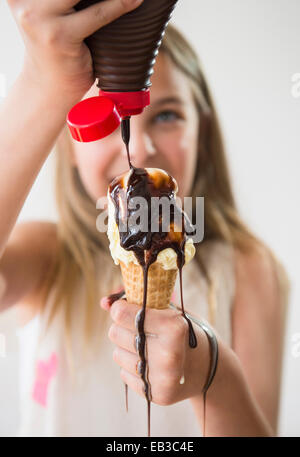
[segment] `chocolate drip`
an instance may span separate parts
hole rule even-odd
[[[126,146],[127,156],[129,167],[130,169],[133,168],[131,163],[129,151],[130,131],[130,117],[127,117],[122,120],[121,125],[122,138],[125,145]]]
[[[124,289],[119,292],[114,294],[112,294],[107,297],[109,305],[110,306],[116,301],[122,298],[122,297],[125,293],[125,291]]]
[[[176,204],[175,196],[177,190],[175,182],[169,174],[161,174],[157,178],[149,174],[146,169],[134,167],[131,162],[129,150],[130,132],[130,117],[122,120],[122,137],[126,147],[130,171],[127,184],[124,181],[124,177],[115,178],[109,186],[109,192],[115,207],[115,218],[119,231],[121,247],[129,251],[133,251],[143,270],[144,289],[142,310],[137,317],[138,345],[137,349],[140,359],[140,372],[144,385],[145,396],[147,401],[148,421],[148,436],[150,436],[151,394],[151,388],[148,376],[148,367],[146,354],[147,344],[144,328],[146,314],[148,275],[149,268],[156,260],[159,252],[167,248],[171,248],[177,253],[177,265],[179,270],[180,280],[181,307],[182,315],[188,323],[189,329],[189,346],[194,349],[197,345],[197,339],[191,322],[185,313],[183,300],[182,281],[182,269],[185,262],[185,252],[186,232],[193,233],[192,225],[185,214]],[[169,202],[170,213],[168,217],[169,227],[164,222],[164,216],[159,205],[153,207],[151,203],[151,197],[166,198]],[[135,197],[142,197],[146,203],[143,208],[130,205]],[[147,231],[137,223],[138,219],[144,216],[143,220],[147,222]],[[153,221],[158,221],[158,231],[151,231]],[[181,221],[181,227],[175,227],[177,221]],[[129,220],[137,222],[128,223]],[[126,392],[126,405],[127,403],[127,390]],[[122,223],[122,230],[119,229]]]
[[[125,402],[126,412],[128,412],[128,386],[125,382],[124,384],[125,388]]]
[[[144,391],[146,398],[147,402],[148,432],[148,437],[150,437],[150,426],[151,404],[151,390],[148,375],[146,355],[146,337],[144,329],[144,325],[146,313],[147,288],[148,280],[148,270],[149,266],[144,264],[143,267],[144,289],[143,298],[143,305],[141,313],[139,313],[136,323],[139,337],[139,343],[137,348],[141,363],[140,368],[141,377],[144,383]]]
[[[191,321],[187,316],[184,309],[183,294],[182,275],[182,266],[180,266],[179,271],[180,285],[181,305],[182,316],[185,318],[188,324],[189,328],[189,346],[192,348],[196,348],[197,346],[197,339]]]

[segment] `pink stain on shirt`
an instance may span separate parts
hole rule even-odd
[[[36,373],[36,377],[33,389],[32,396],[35,401],[41,405],[45,407],[47,406],[47,402],[48,390],[51,379],[55,376],[57,369],[57,355],[53,352],[47,361],[43,361],[41,360],[37,361]]]

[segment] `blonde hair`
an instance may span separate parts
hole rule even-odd
[[[120,281],[119,269],[114,266],[109,254],[106,234],[100,233],[96,227],[97,210],[95,204],[88,195],[81,181],[76,167],[71,164],[68,150],[71,146],[66,127],[57,142],[57,160],[56,193],[59,218],[57,227],[59,244],[57,259],[45,290],[46,297],[55,282],[55,300],[49,320],[49,324],[59,308],[64,305],[66,336],[70,340],[71,313],[74,289],[78,279],[83,278],[85,286],[86,300],[86,314],[85,331],[87,337],[91,332],[93,321],[93,311],[100,296],[110,293]],[[250,231],[239,217],[232,189],[219,122],[211,95],[196,54],[187,41],[173,26],[169,26],[162,42],[161,51],[171,59],[175,66],[184,73],[191,86],[195,103],[199,113],[199,142],[197,163],[194,181],[191,186],[191,196],[205,196],[205,240],[223,240],[239,250],[246,252],[262,244]],[[196,246],[196,259],[208,284],[208,299],[210,312],[209,321],[214,324],[215,303],[214,284],[205,266],[201,247],[206,243],[201,243]],[[104,259],[107,279],[104,284],[96,285],[95,257],[100,253]],[[282,291],[287,289],[284,272],[280,272]]]

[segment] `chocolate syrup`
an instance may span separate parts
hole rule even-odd
[[[107,297],[109,306],[110,306],[116,301],[122,298],[122,297],[125,293],[125,291],[124,289],[119,292],[114,294],[112,294]]]
[[[130,134],[130,117],[122,120],[122,137],[126,147],[130,172],[126,186],[120,177],[114,179],[109,187],[109,192],[115,207],[115,219],[119,229],[121,223],[125,223],[127,230],[119,230],[120,238],[120,244],[125,250],[133,251],[143,270],[144,289],[143,296],[143,306],[137,318],[138,344],[137,350],[141,361],[140,368],[141,375],[144,385],[144,391],[147,402],[148,436],[150,436],[150,424],[151,388],[148,377],[148,367],[146,353],[147,346],[144,326],[146,314],[148,274],[150,265],[156,261],[159,252],[167,248],[171,248],[177,253],[177,265],[179,270],[180,280],[181,309],[182,315],[188,323],[189,329],[189,344],[191,348],[197,347],[197,339],[190,319],[186,316],[183,302],[182,279],[182,269],[185,262],[185,254],[186,230],[188,226],[188,232],[192,233],[192,227],[184,212],[177,206],[175,201],[176,183],[169,174],[159,178],[159,182],[149,175],[146,169],[134,167],[131,162],[129,150]],[[130,206],[130,200],[136,197],[143,197],[146,204],[144,209],[148,227],[147,231],[141,230],[137,224],[127,224],[128,219],[135,216],[137,209]],[[160,206],[155,211],[151,205],[151,197],[166,197],[170,203],[170,223],[168,232],[163,230],[163,215],[160,211]],[[153,218],[159,221],[159,232],[151,232],[151,225]],[[182,226],[181,231],[175,231],[174,220],[181,220]],[[120,206],[121,201],[123,212],[126,207],[125,214],[121,215]],[[128,392],[126,387],[126,406]]]
[[[128,385],[125,383],[124,382],[125,388],[125,402],[126,412],[128,412]]]
[[[130,132],[130,117],[127,117],[122,120],[121,127],[122,138],[125,145],[126,146],[127,156],[129,166],[130,170],[132,167],[129,150]]]

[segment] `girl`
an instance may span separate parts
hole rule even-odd
[[[26,51],[23,68],[1,108],[0,117],[0,212],[0,310],[17,305],[23,322],[19,332],[21,355],[21,436],[146,436],[146,407],[142,381],[136,370],[138,358],[135,346],[135,317],[139,307],[120,299],[110,307],[106,296],[122,285],[119,269],[112,264],[106,235],[96,229],[97,199],[105,195],[109,181],[127,169],[126,153],[119,131],[101,141],[85,144],[74,142],[66,130],[65,121],[69,109],[81,98],[97,94],[90,53],[83,40],[100,27],[140,5],[141,0],[106,0],[78,13],[73,8],[77,0],[7,0],[25,41]],[[284,270],[269,249],[252,234],[239,218],[232,191],[218,119],[208,87],[194,52],[186,41],[173,27],[168,27],[152,78],[151,105],[143,114],[132,119],[131,154],[134,166],[165,168],[179,183],[179,196],[205,196],[205,240],[196,246],[196,256],[183,270],[185,308],[194,316],[208,321],[216,333],[219,347],[219,362],[213,383],[209,389],[206,402],[206,436],[271,436],[277,433],[282,355],[288,286]],[[194,327],[198,342],[197,349],[189,349],[187,324],[178,310],[147,310],[146,323],[149,373],[152,395],[152,434],[156,436],[193,436],[201,434],[203,404],[202,391],[209,369],[210,360],[208,341],[202,329]],[[59,217],[57,224],[38,222],[15,224],[25,199],[41,167],[55,142],[57,146],[57,165],[56,188]],[[130,387],[129,412],[124,409],[122,380]],[[179,303],[177,282],[173,301]],[[185,382],[179,382],[183,371]]]

